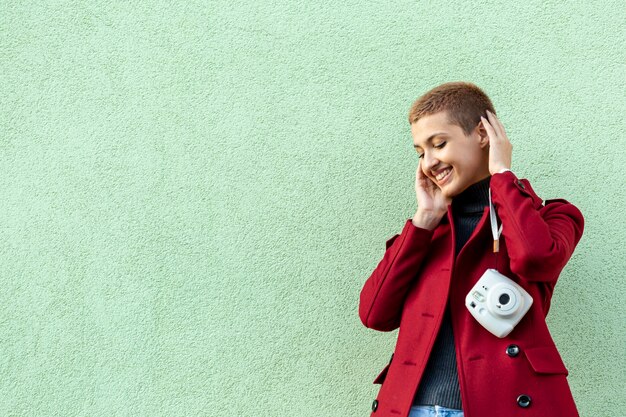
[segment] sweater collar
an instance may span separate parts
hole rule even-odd
[[[454,213],[465,214],[472,214],[483,213],[486,206],[489,206],[489,190],[491,175],[469,186],[452,199],[452,208]]]

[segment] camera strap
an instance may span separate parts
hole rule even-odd
[[[497,220],[495,210],[492,201],[491,194],[491,190],[489,187],[489,206],[490,212],[491,228],[494,241],[493,246],[493,251],[494,253],[499,251],[499,238],[501,234],[503,225],[502,223],[498,230],[497,225]]]

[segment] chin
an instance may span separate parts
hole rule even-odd
[[[439,187],[442,192],[443,195],[448,196],[453,196],[457,194],[456,189],[453,184],[449,183],[448,183],[441,187],[442,186]]]

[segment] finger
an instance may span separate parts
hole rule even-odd
[[[504,132],[503,131],[503,126],[495,114],[494,114],[488,110],[486,112],[489,118],[489,120],[494,129],[498,136],[498,137],[502,137]]]
[[[495,116],[493,117],[495,117],[499,127],[500,132],[500,136],[502,140],[508,141],[509,140],[507,136],[505,128],[502,122]]]
[[[499,133],[499,137],[500,139],[508,141],[508,137],[507,137],[505,128],[503,124],[500,120],[495,114],[491,113],[498,126]]]
[[[423,171],[423,168],[421,164],[423,160],[424,159],[420,158],[418,167],[420,175],[420,178],[423,178],[425,175]]]
[[[487,119],[482,116],[481,115],[481,119],[483,122],[484,127],[488,134],[490,140],[495,139],[493,140],[497,139],[497,134],[492,126]]]

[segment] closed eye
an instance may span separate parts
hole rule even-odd
[[[436,147],[434,148],[440,149],[444,147],[446,143],[446,141],[442,142],[441,144],[433,146]],[[423,156],[423,154],[419,154],[418,157],[418,158],[422,158]]]

